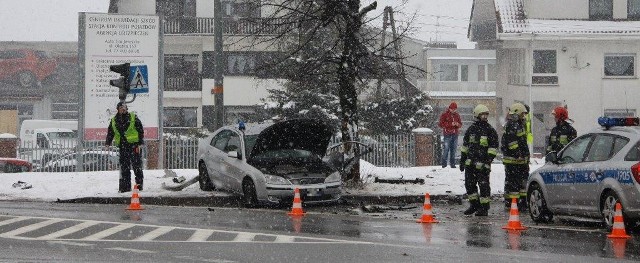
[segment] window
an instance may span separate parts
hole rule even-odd
[[[605,109],[604,112],[604,116],[611,117],[635,117],[636,115],[636,109]]]
[[[527,84],[526,80],[525,65],[524,59],[525,55],[524,49],[508,49],[506,52],[506,57],[508,65],[508,84],[517,85],[523,85]]]
[[[589,19],[594,20],[613,20],[613,0],[589,0]]]
[[[640,142],[635,145],[635,146],[631,148],[625,157],[624,161],[640,161],[640,153],[639,155],[640,149]]]
[[[630,20],[640,20],[640,0],[628,0],[627,3],[627,18]]]
[[[232,133],[227,144],[225,148],[225,152],[227,152],[236,151],[240,149],[240,139],[237,133]]]
[[[635,76],[635,66],[634,68],[635,60],[635,54],[605,54],[604,61],[604,73],[605,77],[631,77]]]
[[[440,67],[439,74],[440,72],[439,80],[442,81],[458,81],[458,65],[456,64],[442,64],[438,66]]]
[[[590,148],[585,160],[586,162],[603,161],[607,160],[611,157],[612,153],[612,148],[614,140],[614,136],[601,135],[597,135]]]
[[[226,56],[227,67],[225,72],[230,75],[252,75],[255,73],[256,61],[256,54],[250,53],[233,53]]]
[[[165,108],[163,116],[164,127],[197,127],[197,108],[193,107],[194,108]]]
[[[200,75],[198,72],[198,55],[165,55],[165,65],[164,69],[165,75],[165,91],[201,91],[200,80]]]
[[[461,65],[461,81],[468,81],[469,70],[469,66],[467,65]]]
[[[589,144],[593,137],[593,135],[585,135],[572,141],[562,152],[560,159],[563,163],[578,163],[583,161],[585,155],[585,151],[586,151]]]
[[[533,50],[533,69],[532,84],[557,84],[558,80],[556,64],[556,50]]]
[[[496,77],[497,73],[496,72],[496,68],[495,64],[491,64],[487,65],[487,80],[490,81],[496,81]]]
[[[225,0],[221,1],[222,7],[224,14],[224,16],[229,17],[251,17],[255,18],[257,17],[261,17],[260,10],[260,5],[259,1],[247,1]]]
[[[485,73],[486,75],[485,69],[485,65],[478,65],[478,81],[485,81]]]
[[[215,135],[210,144],[212,146],[222,151],[224,151],[225,148],[229,140],[233,133],[233,132],[228,130],[224,130]]]

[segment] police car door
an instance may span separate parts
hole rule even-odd
[[[575,199],[578,198],[575,187],[575,180],[576,176],[586,169],[587,164],[584,161],[587,151],[595,135],[591,134],[586,134],[574,140],[568,145],[564,149],[560,154],[558,159],[560,164],[549,174],[545,178],[545,183],[549,192],[548,196],[552,201],[550,205],[561,209],[565,211],[574,210],[576,202]]]
[[[614,159],[615,155],[627,144],[629,143],[629,139],[621,136],[603,133],[596,136],[591,145],[585,159],[585,170],[580,172],[575,180],[576,194],[576,204],[580,210],[597,214],[599,210],[599,199],[601,192],[603,180],[608,177],[616,178],[619,169],[624,169],[629,170],[630,166],[625,164],[621,157]]]
[[[224,158],[227,156],[224,150],[230,137],[233,132],[228,130],[222,130],[215,135],[211,141],[209,146],[208,151],[205,157],[203,157],[207,159],[206,163],[208,172],[212,181],[216,187],[229,189],[229,181],[222,168],[225,167],[224,162]]]
[[[243,160],[245,158],[242,154],[241,138],[239,134],[235,132],[231,132],[230,136],[224,151],[226,152],[225,161],[225,173],[228,177],[227,179],[231,189],[235,191],[242,192],[242,187],[241,183],[246,173],[245,169],[248,167]]]

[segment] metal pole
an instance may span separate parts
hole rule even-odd
[[[222,32],[223,24],[221,2],[220,0],[214,0],[214,50],[215,58],[214,87],[212,90],[212,94],[214,94],[215,112],[215,125],[214,129],[217,129],[223,126],[225,122],[224,105],[223,80],[223,43]]]

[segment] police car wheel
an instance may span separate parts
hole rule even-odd
[[[601,203],[601,213],[603,217],[603,220],[607,228],[610,229],[613,227],[615,212],[615,207],[617,202],[619,202],[619,199],[616,193],[612,191],[608,191],[603,195]]]
[[[245,207],[252,208],[257,206],[257,198],[255,186],[254,182],[250,179],[245,179],[242,184],[243,196],[242,200]]]
[[[537,184],[532,184],[529,188],[528,195],[529,209],[529,213],[533,221],[539,223],[547,223],[552,221],[553,215],[548,209],[545,198],[539,185]]]
[[[211,191],[215,188],[211,181],[206,167],[204,163],[200,163],[199,166],[199,171],[198,180],[200,189],[204,191]]]

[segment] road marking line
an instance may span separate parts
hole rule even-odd
[[[81,246],[85,247],[90,246],[95,246],[95,244],[81,243],[66,241],[61,241],[55,240],[57,241],[48,241],[48,243],[57,244],[68,245],[77,246]]]
[[[295,237],[293,236],[289,236],[277,235],[275,240],[272,242],[277,243],[290,243],[294,242]]]
[[[171,227],[159,227],[154,230],[147,233],[132,240],[136,241],[149,241],[154,239],[173,230],[175,228]]]
[[[146,250],[136,249],[124,248],[118,247],[114,247],[112,248],[106,248],[104,249],[112,250],[123,251],[127,252],[142,253],[158,253],[155,251]]]
[[[214,230],[197,229],[187,241],[197,241],[195,242],[207,241],[207,240],[214,232]]]
[[[132,227],[136,225],[130,224],[121,224],[110,228],[94,234],[80,239],[81,240],[93,240],[93,241],[102,239],[109,236],[121,231]]]
[[[15,236],[42,228],[55,223],[62,221],[61,219],[51,219],[45,221],[18,228],[8,232],[6,232],[1,235],[0,236],[6,237]]]
[[[99,224],[99,222],[91,221],[87,221],[89,222],[84,222],[61,230],[36,238],[41,240],[54,239],[77,232],[92,226],[95,225]]]
[[[251,242],[256,235],[257,234],[245,232],[239,232],[235,238],[234,238],[233,242]]]
[[[19,222],[28,219],[27,217],[16,217],[14,218],[2,221],[0,221],[0,226],[5,225],[11,224],[17,222]]]

